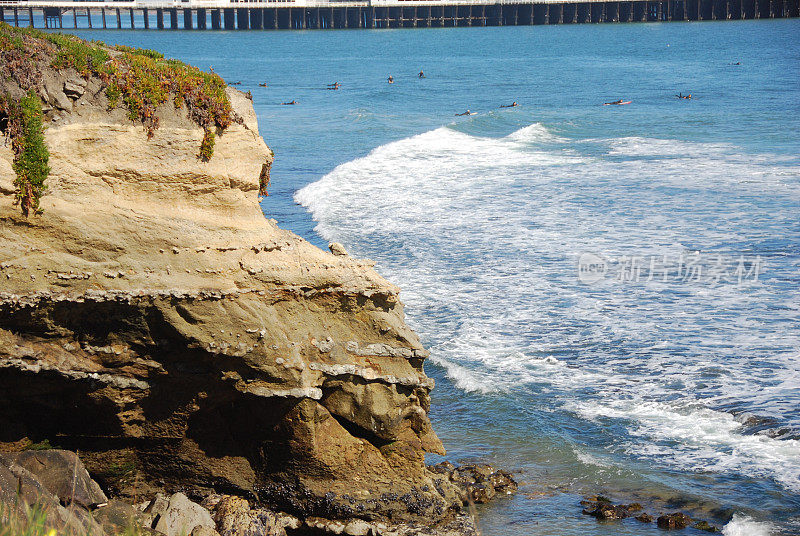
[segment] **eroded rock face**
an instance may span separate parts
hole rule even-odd
[[[271,153],[259,135],[252,106],[242,93],[229,90],[234,107],[243,120],[217,137],[214,156],[207,164],[196,156],[204,132],[169,104],[161,111],[161,125],[151,140],[119,110],[110,113],[98,80],[82,84],[74,71],[50,75],[54,103],[63,95],[64,105],[47,110],[51,173],[40,216],[25,218],[13,204],[13,158],[8,146],[0,147],[0,403],[0,442],[10,448],[47,438],[65,448],[76,449],[100,483],[122,496],[150,489],[233,492],[272,504],[293,514],[339,519],[447,520],[459,503],[457,490],[446,478],[426,470],[423,453],[443,451],[427,417],[433,383],[421,369],[427,352],[404,322],[397,288],[378,276],[370,262],[324,252],[265,218],[258,204],[259,179],[272,162]]]

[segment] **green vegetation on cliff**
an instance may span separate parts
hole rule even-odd
[[[159,127],[159,107],[171,101],[176,109],[185,109],[189,118],[205,131],[198,157],[207,162],[213,155],[215,133],[240,120],[233,110],[222,78],[176,60],[166,59],[157,51],[121,46],[110,47],[100,42],[89,42],[68,34],[48,33],[30,28],[17,28],[0,22],[0,76],[7,81],[13,81],[27,95],[21,104],[22,110],[18,124],[11,121],[16,106],[10,97],[5,98],[2,105],[11,127],[5,131],[15,144],[15,169],[17,173],[18,199],[25,214],[38,211],[38,200],[44,190],[44,180],[49,172],[46,149],[41,132],[42,119],[41,104],[44,70],[49,67],[57,70],[74,69],[86,80],[94,77],[100,80],[111,108],[124,107],[132,121],[142,123],[149,139]]]
[[[9,95],[0,96],[0,112],[6,121],[5,132],[12,141],[14,160],[13,166],[17,177],[15,181],[16,192],[15,203],[19,204],[24,215],[40,213],[39,202],[46,187],[44,183],[49,173],[49,152],[44,141],[42,105],[40,98],[33,91],[29,91],[19,102],[15,102]]]

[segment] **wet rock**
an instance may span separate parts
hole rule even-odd
[[[590,507],[583,510],[583,514],[593,516],[600,520],[615,520],[627,518],[631,515],[627,508],[623,505],[614,505],[608,502],[597,502],[594,507]]]
[[[657,524],[659,528],[667,530],[682,529],[687,527],[692,523],[692,519],[686,514],[681,512],[671,513],[660,516],[657,519]]]
[[[643,523],[652,523],[655,519],[650,515],[646,513],[643,513],[635,517],[636,520]]]
[[[489,482],[482,484],[471,484],[468,488],[470,499],[476,503],[482,504],[488,502],[496,496],[496,492]]]
[[[487,503],[499,494],[510,494],[516,491],[518,487],[510,473],[495,468],[487,464],[467,464],[457,467],[450,462],[445,461],[428,468],[432,473],[442,475],[446,477],[460,489],[463,503]]]
[[[518,485],[509,472],[501,470],[497,470],[489,476],[489,481],[498,494],[511,494],[518,490]]]
[[[481,483],[488,480],[489,476],[494,472],[494,468],[487,464],[468,464],[459,467],[454,470],[451,475],[451,481],[457,484],[464,486],[477,483]]]
[[[712,525],[705,521],[697,521],[692,527],[696,529],[713,533],[721,531],[718,527]]]
[[[455,469],[457,467],[449,461],[444,461],[429,467],[432,472],[449,476]]]
[[[638,503],[633,503],[626,505],[627,510],[632,513],[640,511],[643,509],[642,505]]]

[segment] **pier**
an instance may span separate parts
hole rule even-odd
[[[110,1],[0,0],[0,15],[7,24],[51,29],[243,30],[452,27],[475,26],[506,26],[552,24],[694,21],[800,17],[800,0],[592,0],[579,2],[548,0],[385,0],[360,1],[338,0],[195,0],[185,1],[139,0]]]

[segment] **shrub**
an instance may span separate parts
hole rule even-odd
[[[213,155],[213,153],[215,142],[215,134],[210,128],[204,128],[204,136],[201,144],[199,157],[206,162],[210,160]]]

